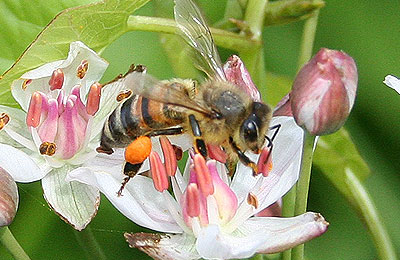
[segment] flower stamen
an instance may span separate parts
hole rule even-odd
[[[150,167],[154,186],[157,191],[162,192],[168,189],[169,185],[166,170],[164,165],[163,165],[159,156],[156,152],[152,151],[149,156],[150,162]]]
[[[174,176],[176,172],[177,168],[177,161],[175,152],[173,147],[167,137],[161,135],[160,139],[161,147],[163,152],[164,158],[164,162],[166,170],[168,176]]]
[[[28,127],[36,127],[39,125],[41,116],[42,104],[42,95],[38,92],[36,92],[32,94],[32,96],[30,102],[26,119],[26,123]]]
[[[194,163],[197,180],[197,182],[204,197],[208,197],[206,196],[211,195],[214,193],[214,188],[210,172],[206,164],[205,160],[203,156],[199,154],[195,154],[194,159]]]
[[[87,115],[88,114],[92,116],[98,111],[100,102],[101,92],[102,85],[99,83],[97,82],[92,84],[89,91],[88,96],[86,108]]]
[[[209,155],[210,158],[220,162],[222,163],[226,163],[227,157],[228,157],[226,153],[222,150],[221,146],[212,144],[207,144],[207,147]]]
[[[26,90],[27,86],[32,82],[32,79],[25,79],[22,84],[22,89],[25,90]]]
[[[187,212],[188,216],[193,217],[198,217],[200,214],[200,200],[199,196],[200,196],[199,190],[196,184],[194,183],[190,183],[187,188],[187,195],[185,203],[186,203]]]
[[[122,90],[117,96],[116,98],[117,102],[120,102],[124,100],[125,99],[129,98],[131,96],[132,92],[131,90]]]
[[[270,171],[272,170],[273,166],[272,160],[272,156],[270,148],[266,147],[262,150],[262,151],[258,160],[257,165],[258,173],[256,174],[261,174],[265,177],[267,177]]]
[[[85,76],[88,69],[88,61],[86,60],[82,60],[81,64],[78,66],[77,71],[77,77],[81,79],[83,79]]]
[[[60,68],[55,70],[54,70],[48,84],[49,84],[50,88],[50,90],[61,89],[63,85],[64,81],[64,73]]]
[[[44,155],[53,156],[55,154],[56,150],[56,144],[51,142],[44,142],[40,145],[39,150],[40,154]]]
[[[9,118],[8,114],[4,113],[1,113],[0,116],[0,130],[2,130],[7,123],[8,123],[10,118]]]
[[[253,206],[256,210],[257,209],[259,204],[258,201],[257,197],[253,194],[254,193],[249,192],[247,198],[247,202],[248,204]]]

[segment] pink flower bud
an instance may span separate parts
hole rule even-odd
[[[348,55],[341,51],[331,50],[323,48],[301,69],[296,78],[290,95],[290,99],[292,111],[297,124],[305,129],[313,135],[323,135],[332,133],[336,131],[343,125],[349,114],[354,103],[356,93],[358,77],[356,65],[353,59]]]
[[[9,174],[4,169],[0,167],[0,227],[7,226],[11,224],[16,214],[18,205],[18,194],[17,185]]]
[[[253,100],[258,102],[261,101],[261,97],[260,93],[257,88],[253,82],[249,73],[241,59],[235,55],[230,56],[227,61],[224,65],[223,68],[225,74],[228,81],[233,83],[241,89],[250,96]]]

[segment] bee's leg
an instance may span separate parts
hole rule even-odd
[[[170,128],[164,129],[152,130],[152,131],[145,134],[146,136],[150,137],[164,135],[179,135],[184,133],[184,129],[181,127],[177,127],[175,128]]]
[[[253,171],[253,175],[256,175],[258,171],[256,163],[255,163],[248,158],[244,153],[236,144],[233,140],[231,136],[229,140],[234,151],[238,156],[239,160],[246,166],[251,168]]]
[[[189,115],[189,120],[194,138],[194,145],[195,151],[196,153],[200,153],[204,158],[206,158],[208,153],[207,152],[206,144],[205,143],[201,136],[202,136],[201,130],[199,124],[194,115]]]
[[[126,177],[124,178],[120,188],[118,192],[117,191],[117,195],[119,198],[122,194],[122,192],[128,182],[131,178],[135,176],[141,167],[143,163],[143,162],[136,164],[132,164],[128,162],[126,162],[124,166],[123,172]]]
[[[233,176],[234,172],[235,172],[238,160],[237,159],[229,158],[228,158],[226,163],[225,164],[228,170],[228,172],[229,176]]]

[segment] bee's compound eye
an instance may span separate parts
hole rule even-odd
[[[251,119],[246,119],[241,128],[241,134],[244,139],[247,143],[250,143],[257,142],[258,136],[258,128],[256,123]]]

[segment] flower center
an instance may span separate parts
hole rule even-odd
[[[52,91],[47,95],[38,91],[33,93],[31,97],[26,120],[27,125],[32,131],[36,131],[40,139],[40,153],[44,155],[53,156],[64,159],[72,158],[83,146],[87,135],[87,130],[88,122],[99,109],[101,88],[101,84],[95,83],[91,86],[87,98],[86,106],[82,101],[80,94],[80,85],[74,86],[67,96],[63,88],[64,80],[64,74],[61,69],[57,69],[53,73],[49,81],[49,89]],[[79,75],[85,75],[83,73],[85,66],[83,66]],[[55,93],[56,98],[53,97]]]

